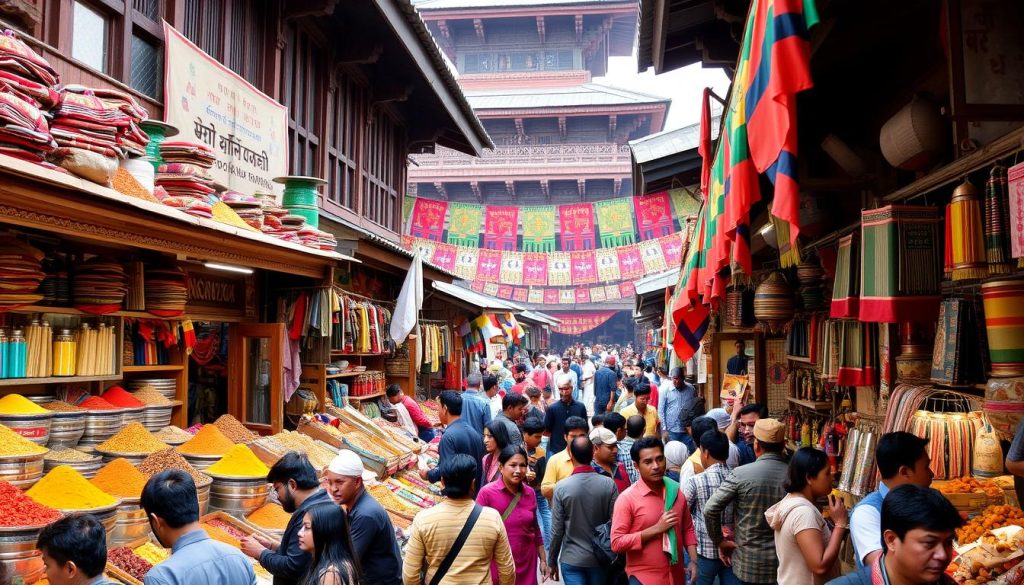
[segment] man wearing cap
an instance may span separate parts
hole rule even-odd
[[[695,388],[684,380],[683,368],[677,367],[671,370],[671,384],[659,397],[657,404],[658,415],[662,424],[662,438],[666,441],[679,441],[686,445],[690,453],[695,452],[696,448],[688,429],[694,418],[704,414],[704,401],[697,394]]]
[[[506,379],[512,379],[512,372],[507,369],[502,361],[498,359],[494,359],[488,368],[490,373],[496,377],[499,384]]]
[[[483,378],[481,374],[473,372],[466,377],[467,388],[462,394],[462,413],[461,418],[482,437],[484,426],[492,420],[489,398],[482,393]]]
[[[615,356],[608,356],[605,360],[603,366],[595,373],[595,385],[594,414],[600,414],[613,410],[614,405],[618,396],[617,391],[619,377],[614,369],[616,361]]]
[[[620,493],[624,492],[631,484],[629,476],[624,466],[618,460],[618,442],[614,432],[604,427],[598,427],[591,431],[589,437],[594,449],[592,464],[595,472],[613,480]]]
[[[765,418],[757,421],[753,428],[754,442],[753,449],[758,458],[755,462],[736,468],[719,487],[705,505],[705,518],[708,535],[718,548],[721,559],[732,566],[735,576],[745,583],[776,583],[778,560],[775,547],[775,534],[765,518],[765,511],[786,495],[783,487],[787,479],[788,465],[784,457],[785,441],[785,426],[776,419]],[[735,542],[724,539],[722,527],[722,513],[731,502],[735,504]]]
[[[343,448],[328,466],[326,477],[327,490],[333,500],[347,510],[354,557],[360,560],[365,582],[388,585],[400,585],[402,581],[402,567],[401,554],[390,518],[382,506],[365,491],[364,480],[373,480],[374,474],[365,470],[361,458],[352,451]]]

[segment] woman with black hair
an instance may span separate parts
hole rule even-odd
[[[508,445],[498,453],[500,475],[499,479],[483,487],[478,493],[477,503],[497,510],[501,514],[513,556],[516,560],[516,585],[537,585],[538,559],[540,560],[540,574],[545,575],[547,571],[544,543],[537,519],[537,502],[535,491],[524,483],[528,469],[527,452],[520,445]],[[492,563],[492,578],[494,585],[498,583],[497,565]]]
[[[312,555],[312,561],[302,581],[303,585],[356,585],[360,583],[358,560],[354,557],[347,514],[341,507],[332,503],[316,504],[307,510],[299,534],[299,543],[302,550]]]
[[[775,545],[779,561],[777,579],[778,585],[821,585],[837,574],[836,568],[840,545],[849,527],[848,513],[842,500],[832,494],[832,475],[826,453],[817,449],[806,447],[798,450],[790,460],[787,479],[783,487],[788,494],[780,501],[766,510],[765,517],[775,532]],[[817,499],[828,496],[830,516],[835,523],[835,529],[831,530],[814,503]]]
[[[483,471],[483,481],[484,485],[491,483],[499,477],[499,456],[502,450],[512,443],[507,427],[501,420],[495,420],[485,424],[483,439],[485,454],[482,461]]]

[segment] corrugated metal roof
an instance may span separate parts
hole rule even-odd
[[[637,296],[646,294],[673,286],[678,283],[680,269],[676,268],[669,271],[649,276],[639,279],[635,282],[635,291]]]
[[[532,7],[533,6],[570,5],[574,6],[592,4],[596,5],[614,3],[624,4],[623,0],[411,0],[418,9],[423,11],[453,9],[480,8]]]
[[[438,281],[432,281],[433,288],[447,295],[459,300],[475,306],[485,311],[498,311],[520,313],[524,310],[524,308],[511,302],[486,295],[458,285],[446,283]]]
[[[500,109],[513,109],[623,105],[669,103],[671,99],[605,85],[593,83],[589,83],[578,86],[553,88],[538,88],[519,90],[466,91],[466,98],[475,110]]]
[[[562,321],[539,311],[525,310],[518,316],[523,320],[530,320],[544,324],[552,325],[556,325]]]
[[[698,148],[700,139],[700,124],[698,123],[676,129],[665,131],[634,140],[628,143],[636,163],[644,163]],[[718,137],[720,112],[712,118],[712,140]]]

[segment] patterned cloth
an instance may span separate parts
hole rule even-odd
[[[631,457],[630,452],[635,439],[627,437],[617,443],[619,447],[618,454],[618,459],[626,471],[631,483],[636,483],[639,478],[639,473]]]
[[[711,559],[718,559],[718,554],[717,546],[709,535],[705,518],[704,510],[708,501],[718,488],[725,482],[729,472],[727,466],[721,463],[715,463],[699,474],[695,475],[682,483],[684,495],[693,516],[693,523],[697,538],[697,549],[700,556]],[[721,523],[722,527],[732,530],[734,522],[734,504],[730,504],[723,510]]]
[[[737,547],[732,557],[733,572],[740,580],[749,583],[776,583],[778,560],[775,548],[774,532],[764,516],[765,511],[785,496],[783,485],[787,477],[788,465],[780,455],[769,453],[761,456],[755,462],[739,467],[731,473],[706,503],[705,518],[708,534],[716,545],[723,540],[723,512],[728,505],[735,502],[735,531]]]

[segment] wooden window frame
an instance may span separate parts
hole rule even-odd
[[[325,178],[328,182],[325,193],[325,203],[354,212],[358,211],[361,178],[360,155],[360,142],[362,138],[369,93],[365,80],[354,68],[336,67],[332,71],[328,95],[327,126],[325,145]]]

